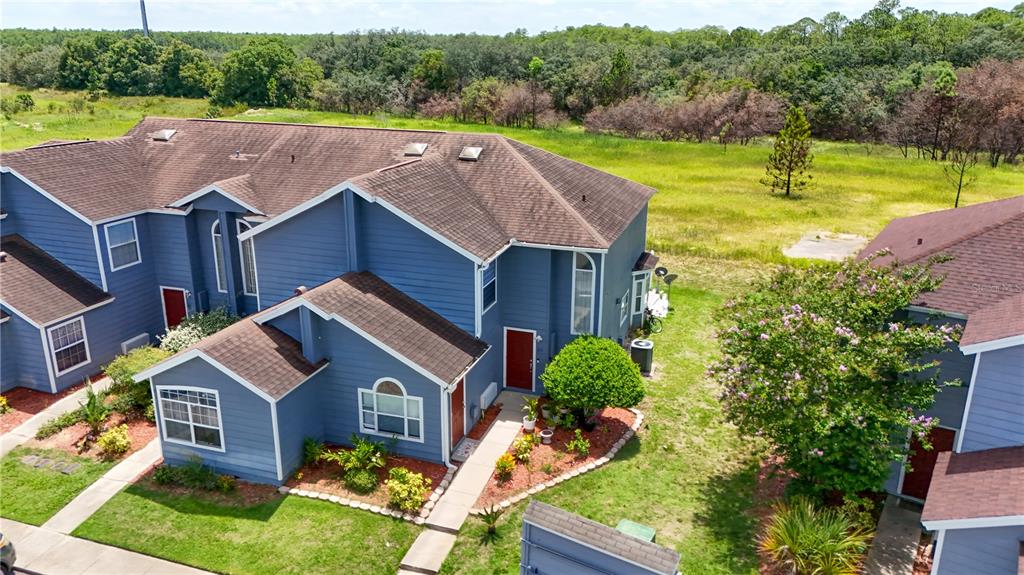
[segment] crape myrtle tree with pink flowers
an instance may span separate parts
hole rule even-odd
[[[930,271],[936,260],[916,267],[874,263],[889,254],[882,252],[864,260],[814,265],[804,269],[781,267],[743,296],[727,303],[718,315],[724,327],[718,334],[722,358],[708,367],[708,375],[722,386],[721,400],[726,416],[744,435],[764,437],[797,478],[796,487],[831,499],[880,489],[893,463],[905,456],[908,429],[926,441],[930,429],[939,421],[914,415],[932,404],[936,392],[944,385],[959,385],[959,381],[943,381],[934,355],[947,350],[950,343],[959,340],[959,327],[906,322],[904,309],[921,294],[936,289],[940,282]]]

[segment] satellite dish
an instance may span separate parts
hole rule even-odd
[[[657,267],[654,272],[657,277],[661,278],[665,277],[668,273],[668,272],[667,268],[663,267]]]
[[[664,280],[666,284],[670,285],[678,278],[678,274],[668,274],[662,279]]]

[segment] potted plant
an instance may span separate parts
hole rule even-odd
[[[553,407],[553,403],[549,397],[545,397],[545,402],[541,406],[541,415],[544,420],[551,422],[553,413],[552,411]]]
[[[523,410],[526,414],[523,418],[523,424],[525,432],[532,432],[535,430],[538,408],[538,398],[527,398],[523,406]]]

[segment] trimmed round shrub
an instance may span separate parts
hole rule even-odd
[[[121,424],[102,433],[98,438],[97,443],[104,457],[111,458],[116,458],[125,454],[131,447],[131,441],[126,424]]]
[[[581,336],[565,346],[549,364],[541,376],[546,392],[559,405],[591,411],[607,407],[629,408],[637,405],[644,399],[645,391],[639,367],[633,362],[626,350],[612,340],[593,336]]]
[[[389,477],[385,482],[390,506],[406,512],[418,511],[423,504],[431,483],[422,474],[413,472],[403,467],[397,467],[389,470]]]

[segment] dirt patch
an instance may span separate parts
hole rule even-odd
[[[565,445],[575,437],[575,430],[555,428],[551,443],[547,445],[541,444],[534,447],[528,464],[517,464],[510,480],[501,483],[493,474],[476,504],[476,508],[487,508],[541,483],[548,481],[568,471],[580,468],[604,456],[618,440],[622,438],[631,427],[636,419],[636,415],[627,409],[607,408],[600,411],[596,417],[596,425],[593,431],[582,431],[582,436],[591,442],[588,456],[582,457],[566,452]],[[546,427],[543,419],[537,421],[537,433]],[[521,431],[517,437],[521,437],[525,432]]]
[[[42,392],[22,387],[16,387],[3,394],[7,399],[11,410],[0,416],[0,433],[7,433],[58,401],[82,388],[85,384],[81,383],[57,393]]]
[[[225,493],[190,488],[177,485],[162,485],[155,482],[153,478],[153,472],[151,469],[135,483],[148,490],[160,492],[179,497],[186,496],[192,496],[218,505],[248,507],[269,502],[283,497],[273,485],[251,483],[239,480],[237,481],[235,490]]]
[[[778,502],[782,500],[788,483],[793,479],[793,474],[782,467],[782,457],[772,455],[762,461],[758,471],[758,475],[754,493],[754,505],[750,511],[757,521],[758,541],[763,534],[772,516],[773,506]],[[759,571],[760,575],[782,575],[789,572],[781,566],[774,563],[770,556],[763,552],[758,545]]]
[[[102,459],[100,451],[95,442],[91,442],[87,445],[83,442],[88,433],[88,426],[84,423],[78,423],[42,440],[32,439],[25,443],[25,446],[60,450],[73,455],[90,457],[94,459]],[[131,446],[128,452],[119,459],[122,459],[144,447],[158,435],[155,424],[143,418],[127,418],[121,414],[114,414],[107,421],[104,429],[110,429],[123,423],[128,425],[128,433],[131,440]]]
[[[303,466],[285,485],[293,489],[324,493],[383,507],[388,506],[388,499],[384,483],[391,468],[404,467],[413,472],[422,474],[430,482],[424,501],[437,486],[447,473],[447,468],[443,465],[428,462],[408,457],[389,455],[384,468],[377,470],[379,482],[378,487],[370,494],[359,494],[347,489],[341,478],[341,472],[339,466],[333,463],[325,462],[310,466]],[[348,448],[340,446],[329,446],[328,450],[335,451],[347,450]]]
[[[475,440],[481,440],[495,420],[500,412],[502,407],[502,403],[495,403],[488,407],[481,418],[466,435],[469,438]]]

